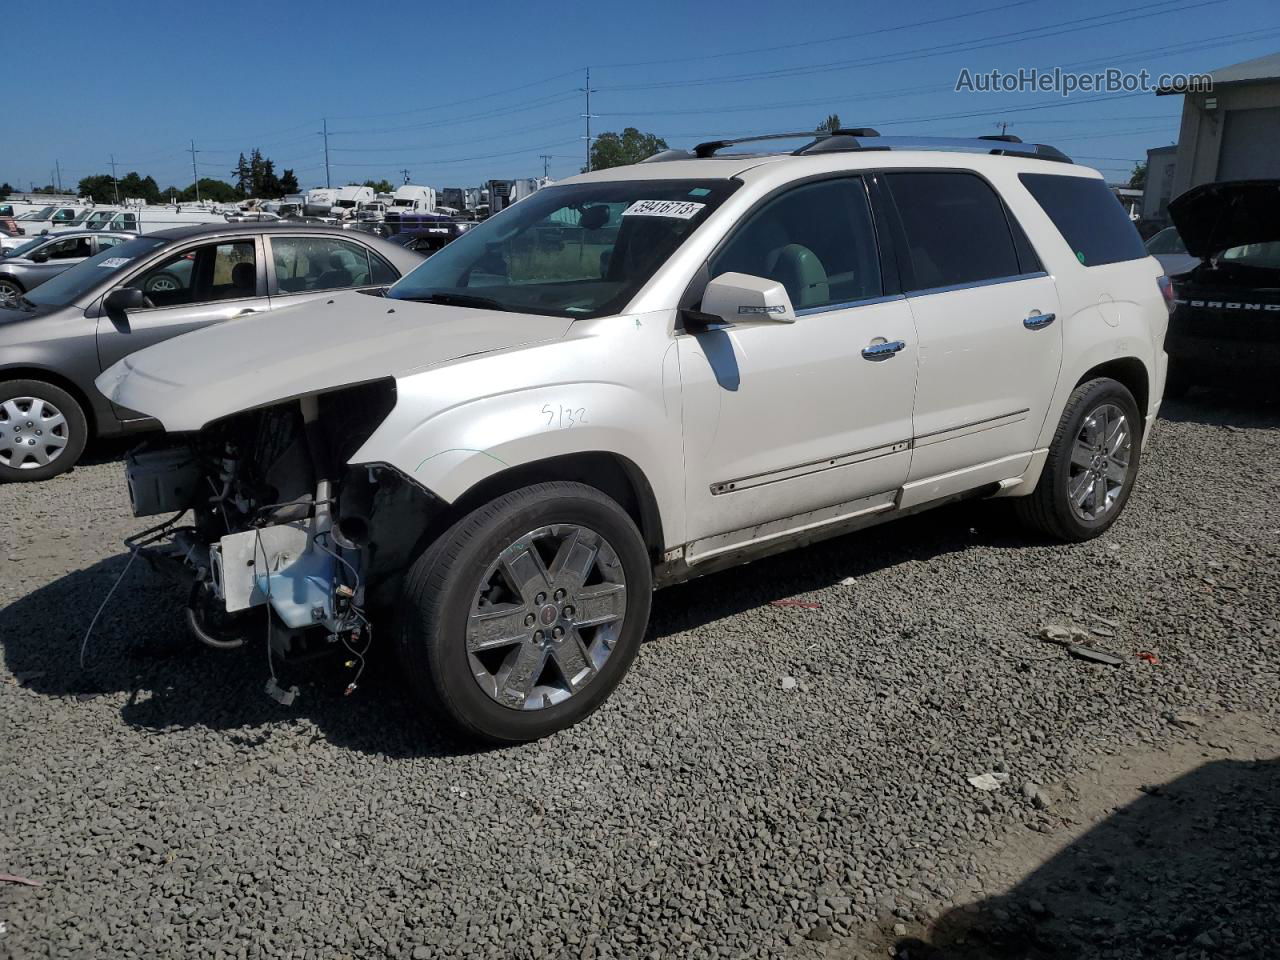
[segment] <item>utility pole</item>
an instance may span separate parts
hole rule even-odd
[[[410,171],[406,168],[402,168],[401,172],[403,176],[403,183],[407,185],[410,183]]]
[[[197,168],[196,155],[198,152],[194,146],[194,140],[191,140],[190,152],[192,156],[193,174],[194,186],[197,204],[200,203],[199,182],[199,177]]]
[[[117,164],[114,160],[114,155],[110,154],[110,164],[112,171],[113,188],[114,192],[115,203],[117,206],[120,204],[118,187],[118,182],[116,176],[116,168]]]
[[[56,158],[55,160],[56,181],[59,194],[63,192],[60,169],[60,163]]]
[[[591,127],[590,120],[594,117],[591,113],[591,94],[593,91],[590,86],[590,68],[586,67],[586,86],[579,89],[585,93],[586,103],[586,111],[583,115],[586,123],[586,168],[587,172],[591,172],[591,150],[592,144]]]
[[[544,163],[544,179],[549,179],[549,160],[551,159],[551,155],[546,155],[544,154],[540,156]]]
[[[999,124],[1001,131],[1001,136],[1007,135],[1007,129],[1008,123],[1005,121],[1000,121]]]
[[[326,176],[326,187],[330,189],[331,185],[329,158],[328,138],[327,127],[327,117],[321,122],[323,123],[321,134],[324,141],[324,149]]]

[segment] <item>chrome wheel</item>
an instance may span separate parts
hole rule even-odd
[[[1131,426],[1125,413],[1117,405],[1108,403],[1098,406],[1086,416],[1072,448],[1067,489],[1071,509],[1080,520],[1097,521],[1109,513],[1117,503],[1129,473],[1133,438]]]
[[[586,527],[573,524],[555,524],[533,530],[509,545],[489,567],[480,582],[467,624],[466,647],[472,676],[488,696],[504,706],[521,710],[539,710],[564,702],[593,683],[615,648],[625,619],[627,600],[626,577],[618,555],[606,539]]]
[[[11,468],[31,470],[46,466],[59,458],[69,441],[69,430],[65,416],[55,405],[41,398],[27,397],[16,397],[0,402],[0,464]]]
[[[22,295],[21,289],[11,282],[6,280],[0,280],[0,307],[10,307],[15,306]]]

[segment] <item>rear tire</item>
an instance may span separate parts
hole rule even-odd
[[[647,625],[652,591],[652,568],[645,544],[632,519],[616,502],[590,486],[569,482],[549,482],[518,489],[469,512],[428,546],[410,568],[403,590],[404,615],[397,634],[400,656],[413,688],[432,711],[470,736],[499,743],[529,742],[570,726],[595,711],[619,683],[635,657]]]
[[[88,439],[88,422],[80,403],[63,389],[43,381],[29,380],[0,381],[0,482],[42,481],[70,470],[80,458]]]
[[[1098,378],[1079,385],[1068,399],[1036,489],[1028,496],[1013,501],[1020,520],[1031,529],[1066,542],[1082,542],[1100,536],[1118,519],[1131,493],[1139,468],[1141,455],[1142,423],[1134,398],[1125,386],[1109,378]]]

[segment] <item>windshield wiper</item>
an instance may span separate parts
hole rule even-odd
[[[472,307],[502,311],[510,311],[509,307],[494,299],[480,296],[438,292],[422,297],[409,297],[403,298],[419,302],[424,302],[465,307]]]

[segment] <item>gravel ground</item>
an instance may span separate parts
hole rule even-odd
[[[120,465],[107,459],[43,485],[0,487],[0,871],[45,881],[41,888],[0,883],[0,957],[528,957],[809,956],[851,947],[875,924],[924,926],[1003,882],[990,856],[1017,833],[1065,830],[1052,800],[1023,785],[1059,783],[1133,750],[1159,753],[1193,735],[1197,716],[1254,716],[1273,724],[1280,705],[1280,405],[1198,395],[1168,407],[1125,517],[1104,539],[1071,548],[1025,539],[996,502],[945,509],[658,593],[648,642],[618,693],[589,721],[539,744],[479,753],[421,719],[385,657],[377,657],[354,696],[339,695],[350,674],[338,663],[291,670],[304,695],[289,709],[266,699],[263,646],[223,654],[196,648],[183,636],[174,589],[138,562],[98,625],[83,672],[76,661],[85,627],[126,560],[120,538],[145,525],[128,517]],[[1202,896],[1236,922],[1210,935],[1216,945],[1276,943],[1274,926],[1224,900],[1250,887],[1207,882]],[[1079,625],[1126,660],[1119,668],[1085,663],[1036,638],[1044,624]],[[1237,869],[1280,871],[1274,820]],[[1177,929],[1153,957],[1202,956],[1201,929]],[[985,772],[1008,773],[1006,785],[984,793],[966,779]],[[773,606],[791,597],[821,606]],[[1108,956],[1105,940],[1081,956]]]

